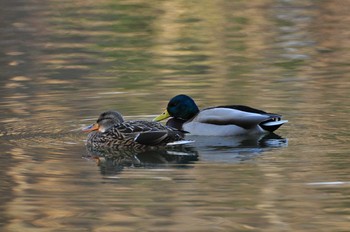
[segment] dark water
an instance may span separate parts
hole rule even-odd
[[[279,0],[263,1],[111,1],[58,1],[17,0],[13,1],[0,1],[0,111],[0,231],[328,231],[348,231],[350,227],[350,134],[349,130],[350,48],[350,1]],[[139,154],[98,154],[99,158],[84,147],[85,134],[80,133],[81,127],[94,121],[100,112],[110,109],[117,109],[129,119],[149,119],[162,112],[169,98],[181,92],[193,96],[201,107],[223,104],[243,104],[282,114],[290,122],[280,129],[274,137],[256,138],[194,138],[196,143],[186,146],[181,150]]]

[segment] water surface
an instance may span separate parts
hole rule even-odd
[[[349,69],[349,47],[350,4],[344,1],[199,1],[79,1],[18,1],[0,1],[0,46],[0,109],[0,160],[0,231],[302,231],[347,231],[349,227],[350,201],[349,121],[350,106],[348,92],[350,88]],[[91,123],[105,110],[117,109],[128,119],[151,119],[162,111],[171,97],[181,92],[193,96],[200,107],[228,104],[242,104],[281,114],[290,122],[268,137],[230,138],[193,137],[196,142],[177,150],[142,154],[128,153],[97,154],[86,149],[84,142],[86,135],[80,132],[80,128]]]

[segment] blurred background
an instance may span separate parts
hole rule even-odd
[[[349,128],[350,50],[350,1],[330,0],[218,0],[214,1],[200,0],[106,0],[96,1],[20,0],[8,1],[0,0],[0,149],[0,231],[273,231],[347,231],[350,226]],[[125,164],[104,158],[95,165],[95,158],[85,149],[84,140],[87,136],[80,132],[80,128],[95,121],[101,112],[115,108],[129,119],[150,119],[162,112],[170,98],[181,93],[188,94],[195,99],[200,108],[226,104],[242,104],[283,115],[290,122],[277,131],[277,137],[265,139],[257,138],[240,141],[233,138],[205,139],[198,138],[198,143],[181,151],[196,157],[189,160],[164,158],[164,154],[156,154],[157,159],[144,161],[143,154]]]

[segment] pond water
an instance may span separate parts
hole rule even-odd
[[[145,0],[59,1],[16,0],[12,1],[0,1],[0,68],[0,149],[0,231],[316,231],[348,231],[350,227],[350,103],[349,99],[350,1],[283,0],[253,1],[171,1]],[[86,135],[79,129],[93,122],[101,112],[115,108],[129,119],[151,119],[164,110],[169,98],[183,92],[193,97],[200,107],[228,104],[242,104],[281,114],[290,122],[268,137],[236,138],[194,137],[195,143],[184,146],[181,150],[135,154],[92,154],[85,146]],[[115,157],[126,157],[123,161]]]

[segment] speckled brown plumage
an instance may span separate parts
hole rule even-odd
[[[165,147],[168,143],[182,140],[184,135],[182,131],[166,126],[156,122],[144,121],[127,121],[125,122],[119,113],[115,111],[111,111],[101,114],[93,130],[91,129],[85,131],[90,131],[87,140],[87,145],[96,148],[126,149],[131,148],[137,150]]]

